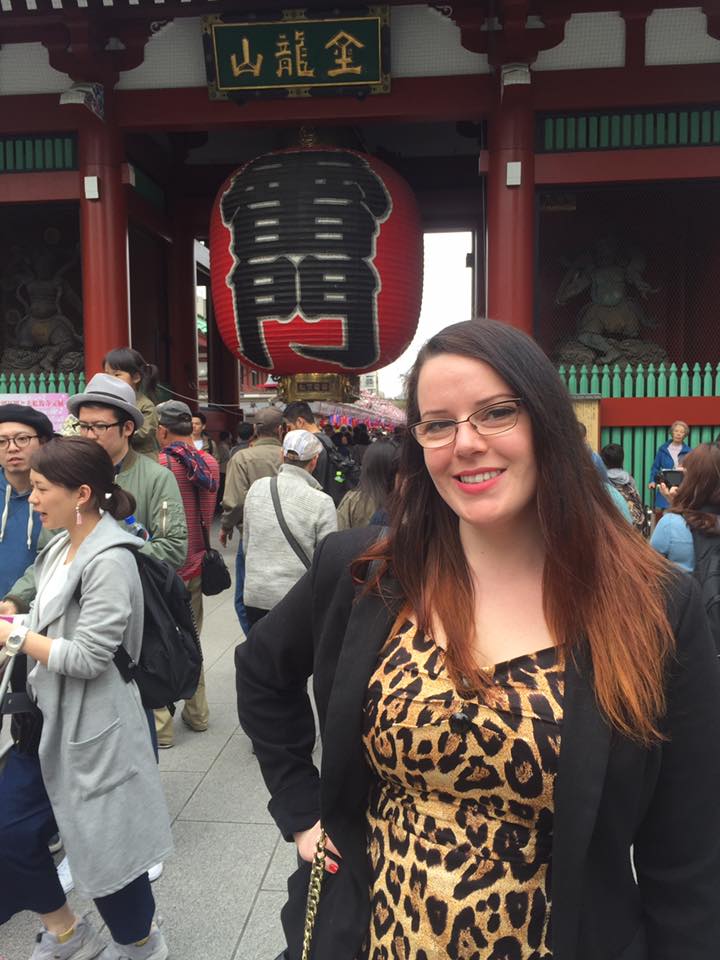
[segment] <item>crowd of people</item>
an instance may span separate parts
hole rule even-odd
[[[119,666],[119,650],[135,665],[142,659],[145,602],[140,557],[160,561],[183,585],[200,635],[210,530],[217,512],[221,548],[236,540],[234,611],[244,635],[236,650],[238,712],[271,795],[269,810],[299,857],[281,919],[288,944],[283,959],[353,960],[466,958],[516,960],[711,960],[720,934],[720,672],[704,597],[692,580],[720,543],[720,446],[687,446],[688,425],[674,423],[648,478],[657,495],[654,529],[618,443],[592,454],[555,368],[530,338],[506,325],[480,320],[449,326],[423,346],[407,380],[407,426],[392,433],[320,422],[307,402],[267,407],[235,429],[211,435],[205,415],[178,398],[154,404],[157,371],[130,347],[110,351],[82,394],[71,397],[62,436],[37,409],[0,403],[0,668],[9,676],[13,746],[0,774],[0,925],[22,909],[35,912],[42,926],[30,960],[165,960],[171,951],[156,918],[152,887],[172,849],[170,822],[157,767],[158,750],[173,748],[175,702],[148,707],[135,680]],[[213,722],[202,669],[183,699],[178,721],[201,735]],[[65,897],[73,886],[96,904],[110,940],[74,914]],[[313,762],[317,715],[323,747],[320,769]],[[66,855],[57,868],[51,852],[61,843]]]

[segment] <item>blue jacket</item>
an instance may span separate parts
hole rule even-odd
[[[676,467],[668,448],[672,441],[668,440],[667,442],[660,446],[657,452],[651,468],[648,483],[655,482],[658,472],[663,469],[672,469]],[[669,505],[667,500],[656,490],[655,505],[655,509],[665,509]],[[679,455],[683,457],[692,450],[687,444],[683,444]]]
[[[4,472],[0,468],[0,597],[5,596],[15,582],[34,561],[39,548],[38,540],[42,532],[42,526],[39,516],[33,510],[28,501],[30,490],[20,495],[15,491],[5,478]]]

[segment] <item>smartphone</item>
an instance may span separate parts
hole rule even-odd
[[[684,471],[679,469],[665,469],[660,471],[659,477],[660,481],[664,483],[669,487],[680,486],[684,476]]]

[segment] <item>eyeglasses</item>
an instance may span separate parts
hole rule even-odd
[[[455,439],[459,425],[466,422],[470,423],[480,436],[492,436],[509,431],[517,424],[522,398],[511,398],[484,406],[463,420],[458,421],[450,419],[420,421],[410,427],[410,431],[417,442],[425,448],[439,448],[452,443]]]
[[[33,439],[39,438],[37,434],[19,434],[11,437],[0,437],[0,450],[6,450],[12,442],[17,448],[20,449],[27,447]]]
[[[104,435],[108,429],[114,426],[120,426],[120,421],[118,421],[107,423],[101,422],[89,423],[81,421],[78,421],[77,428],[81,433],[87,433],[91,432],[99,437]]]

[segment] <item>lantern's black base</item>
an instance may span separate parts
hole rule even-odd
[[[309,402],[314,401],[322,401],[351,403],[359,398],[359,378],[342,374],[314,373],[307,373],[281,377],[278,384],[278,398],[287,403],[302,400]]]

